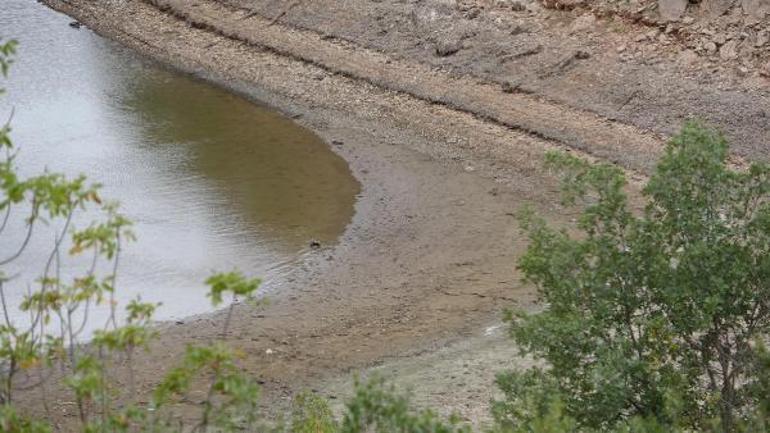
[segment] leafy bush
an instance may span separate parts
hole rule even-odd
[[[630,208],[624,189],[626,181],[622,170],[609,164],[593,165],[573,157],[556,153],[548,155],[548,165],[562,173],[566,203],[583,203],[579,237],[550,227],[528,210],[521,214],[521,225],[532,243],[518,264],[528,280],[536,285],[546,309],[538,314],[519,313],[510,315],[512,337],[525,353],[544,359],[547,366],[520,373],[506,373],[497,379],[507,398],[497,403],[495,413],[500,424],[514,429],[546,416],[557,401],[580,428],[602,430],[633,426],[629,419],[648,419],[668,429],[707,430],[714,428],[724,432],[736,431],[754,416],[756,408],[767,403],[766,377],[758,376],[759,345],[770,329],[770,209],[770,166],[756,162],[743,172],[727,167],[727,143],[720,134],[691,122],[670,143],[643,192],[647,205],[637,213]]]

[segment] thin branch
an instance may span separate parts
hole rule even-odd
[[[59,284],[60,270],[60,259],[59,252],[61,244],[70,225],[75,208],[73,206],[70,210],[62,230],[55,240],[54,248],[47,261],[43,274],[44,283],[42,288],[41,295],[45,295],[47,286],[46,280],[49,274],[51,266],[56,259],[57,267],[57,288]],[[29,329],[33,329],[37,326],[37,321],[41,319],[43,312],[41,305]]]
[[[117,275],[118,268],[120,255],[122,248],[121,238],[119,228],[116,231],[116,248],[114,261],[113,265],[112,280],[112,289],[110,292],[110,317],[105,327],[106,329],[109,324],[111,320],[114,328],[117,328],[118,326],[116,319],[116,303],[115,298]]]
[[[22,244],[16,253],[5,259],[0,262],[0,266],[6,265],[19,257],[23,253],[30,241],[36,219],[37,211],[34,209],[35,205],[33,202],[33,210],[32,215],[30,219],[26,236]]]
[[[2,304],[3,315],[5,320],[6,325],[10,328],[12,326],[8,309],[5,294],[4,286],[4,282],[0,280],[0,301]]]
[[[87,323],[89,312],[91,301],[89,297],[86,301],[84,309],[83,319],[81,324],[78,329],[74,334],[76,338],[80,336],[80,335],[83,331]]]
[[[1,235],[4,230],[9,220],[9,218],[11,211],[12,204],[9,201],[6,208],[6,212],[3,219],[2,225],[0,225],[0,233]]]

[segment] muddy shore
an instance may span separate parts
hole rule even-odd
[[[227,342],[245,353],[244,368],[264,383],[265,410],[274,414],[283,409],[295,391],[311,389],[340,401],[353,373],[377,370],[409,382],[420,403],[458,412],[470,422],[483,422],[494,372],[521,364],[499,326],[501,310],[509,307],[532,308],[533,290],[522,283],[514,264],[525,245],[512,216],[523,204],[531,204],[557,224],[568,224],[574,215],[559,206],[556,180],[540,168],[544,151],[559,149],[616,162],[638,180],[648,173],[672,126],[691,113],[702,113],[737,141],[733,151],[738,157],[765,159],[770,127],[747,114],[770,109],[765,85],[757,81],[687,99],[678,98],[676,104],[645,105],[646,89],[656,89],[655,83],[643,86],[630,101],[614,111],[597,103],[621,83],[593,87],[592,99],[585,97],[590,89],[575,78],[590,73],[582,59],[573,59],[558,84],[539,94],[536,87],[502,85],[492,69],[487,76],[421,60],[425,53],[391,52],[352,36],[330,35],[301,19],[314,11],[301,8],[282,14],[275,2],[257,2],[262,9],[245,10],[238,3],[207,0],[118,1],[44,0],[47,5],[68,14],[96,32],[170,66],[218,84],[281,111],[323,138],[349,165],[362,186],[355,217],[338,244],[324,246],[290,276],[268,288],[272,293],[270,306],[257,308],[241,305],[236,308]],[[137,360],[139,390],[147,391],[188,344],[216,339],[223,318],[217,313],[166,325],[152,349]],[[701,84],[679,77],[673,68],[658,78],[683,95]],[[63,431],[75,414],[63,401],[56,409]],[[612,60],[596,54],[591,67],[611,72]],[[494,55],[481,43],[472,54],[477,57]],[[393,7],[385,16],[407,11]]]

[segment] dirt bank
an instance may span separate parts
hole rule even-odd
[[[759,143],[770,134],[768,126],[734,116],[768,106],[764,92],[699,91],[703,99],[682,99],[694,84],[662,75],[669,88],[664,92],[653,81],[635,84],[638,92],[619,109],[604,99],[615,82],[597,73],[614,73],[600,52],[575,49],[562,59],[560,52],[542,51],[560,61],[557,74],[543,75],[541,88],[529,81],[501,84],[494,74],[458,70],[445,55],[435,58],[418,51],[397,52],[316,28],[301,18],[326,6],[328,26],[339,20],[339,32],[347,26],[341,9],[331,0],[303,3],[284,12],[286,2],[250,2],[264,8],[245,10],[235,2],[165,0],[151,3],[139,1],[44,0],[49,5],[75,17],[91,29],[169,65],[213,81],[281,110],[323,137],[348,162],[363,188],[352,223],[338,245],[326,246],[288,278],[273,285],[272,304],[261,309],[238,305],[227,341],[247,354],[243,367],[264,381],[266,409],[277,410],[295,390],[314,387],[336,395],[353,372],[379,365],[387,371],[412,371],[420,402],[438,403],[476,421],[484,411],[491,388],[476,382],[471,391],[446,397],[462,374],[488,379],[493,371],[516,363],[501,336],[490,344],[484,330],[499,323],[501,309],[512,306],[529,307],[533,301],[531,289],[522,285],[514,264],[524,245],[511,215],[524,203],[531,203],[557,223],[568,223],[573,216],[558,206],[555,180],[541,169],[542,153],[555,147],[617,162],[639,177],[650,170],[666,134],[681,119],[667,112],[692,113],[702,106],[725,116],[721,123],[734,137],[742,136],[744,122],[752,131],[751,140],[738,142],[736,152],[748,157],[764,157]],[[166,367],[177,359],[187,343],[216,339],[222,317],[218,313],[164,326],[158,343],[138,360],[140,389],[148,390]],[[372,8],[395,22],[415,8],[446,4],[439,1],[408,5],[398,2],[377,2]],[[527,67],[526,55],[510,58],[523,77],[537,75],[537,62]],[[484,43],[466,49],[470,59],[496,56]],[[56,408],[64,430],[74,414],[63,398]],[[596,62],[590,86],[578,79],[590,62]],[[351,15],[371,2],[347,1]],[[666,98],[651,106],[644,102],[663,93]],[[423,374],[439,365],[446,369],[439,374]],[[503,20],[495,29],[515,24]],[[493,19],[479,13],[473,19]]]

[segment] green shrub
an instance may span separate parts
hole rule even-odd
[[[727,163],[727,143],[721,135],[696,123],[689,123],[669,143],[660,162],[643,191],[646,205],[641,212],[631,211],[624,190],[626,180],[620,168],[607,164],[592,164],[564,154],[549,154],[547,164],[562,173],[566,203],[582,205],[578,236],[572,236],[565,230],[552,228],[530,211],[522,212],[521,223],[531,242],[519,265],[527,280],[535,285],[546,309],[538,314],[517,313],[509,315],[512,337],[525,353],[546,360],[546,367],[520,373],[508,373],[497,380],[507,397],[495,405],[497,420],[510,427],[526,425],[547,415],[555,399],[581,429],[602,430],[650,426],[652,421],[667,429],[710,430],[717,419],[720,432],[737,431],[768,398],[756,387],[766,379],[756,375],[757,345],[770,331],[770,168],[765,163],[754,163],[745,171],[732,170]]]

